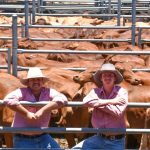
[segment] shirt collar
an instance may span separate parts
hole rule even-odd
[[[110,95],[108,96],[111,97],[113,95],[117,94],[119,88],[120,87],[115,85],[113,88],[113,89]],[[100,89],[99,93],[101,94],[99,95],[105,95],[104,87],[102,86]]]

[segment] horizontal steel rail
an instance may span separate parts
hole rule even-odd
[[[131,27],[129,26],[69,26],[65,25],[67,26],[61,25],[29,25],[29,28],[75,28],[80,29],[80,28],[95,29],[131,29]]]
[[[12,40],[12,37],[0,37],[1,40]]]
[[[68,2],[72,3],[73,2],[74,3],[75,2],[88,3],[94,3],[98,1],[92,0],[43,0],[43,2]],[[99,0],[98,2],[100,2]]]
[[[100,10],[98,9],[108,9],[108,7],[94,7],[96,6],[88,7],[84,7],[80,6],[82,7],[68,6],[70,7],[62,6],[40,6],[40,8],[42,8],[46,10],[48,9],[55,10],[79,10],[84,9],[82,10],[87,9],[85,10],[89,9],[88,10],[92,9],[92,10],[96,9]],[[139,7],[135,9],[137,10],[135,11],[148,11],[149,9],[149,7],[146,8],[146,7],[141,8],[143,7]],[[120,10],[123,11],[131,11],[132,9],[132,7],[126,7],[122,8],[121,6]],[[117,7],[113,7],[113,8],[110,9],[112,10],[118,10],[118,8]]]
[[[70,50],[29,50],[31,49],[27,50],[23,49],[18,49],[17,53],[56,53],[71,54],[113,54],[117,55],[121,54],[128,55],[150,55],[150,51],[119,51],[103,50],[99,51],[87,50],[89,51],[81,50],[74,50],[76,51]]]
[[[85,67],[70,67],[64,68],[56,66],[58,67],[56,68],[67,70],[78,71],[82,72],[80,71],[84,71],[88,69]],[[150,72],[150,68],[135,68],[131,70],[134,72],[142,71],[146,72]],[[17,70],[20,71],[28,70],[30,67],[17,66]],[[47,67],[38,67],[42,69],[47,69]]]
[[[137,8],[136,11],[149,11],[149,8]],[[121,8],[121,11],[132,11],[132,8]],[[117,11],[117,8],[116,8],[111,9]]]
[[[82,133],[106,133],[112,131],[110,132],[117,133],[121,133],[134,134],[136,134],[134,133],[139,134],[143,133],[148,134],[150,133],[150,129],[146,129],[130,128],[125,128],[127,129],[121,128],[116,129],[118,128],[76,128],[66,127],[68,128],[62,127],[50,127],[32,128],[34,127],[30,128],[8,127],[4,127],[0,126],[0,133],[4,133],[7,132],[12,133],[29,132],[36,132],[34,133],[38,132],[51,133],[77,133],[75,132]]]
[[[68,41],[68,42],[73,41],[84,42],[82,41],[93,42],[131,42],[131,39],[62,39],[58,38],[54,39],[50,38],[33,38],[29,37],[30,40],[35,41],[59,41],[59,42],[64,41]]]
[[[55,10],[88,10],[93,9],[91,10],[98,9],[108,9],[108,7],[93,7],[95,6],[91,7],[63,7],[59,6],[61,7],[57,6],[40,6],[40,8],[42,8],[46,10],[46,9]]]
[[[0,28],[1,27],[11,28],[13,26],[9,24],[0,24]],[[17,27],[23,27],[21,25],[17,25]]]
[[[34,102],[24,101],[20,101],[20,105],[21,104],[24,106],[33,106],[37,107],[46,105],[47,103],[48,105],[48,101]],[[142,102],[144,103],[136,102],[129,102],[127,107],[130,108],[134,107],[143,108],[144,107],[145,108],[149,108],[150,107],[150,103]],[[84,106],[84,102],[78,101],[68,101],[68,103],[64,106],[67,107],[84,107],[82,106],[86,107],[88,106]],[[0,100],[0,105],[4,106],[5,105],[3,100]]]
[[[80,50],[72,51],[74,50],[33,50],[27,49],[29,50],[22,49],[18,49],[17,52],[18,54],[29,53],[47,53],[45,54],[49,53],[54,54],[60,53],[59,54],[63,53],[61,54],[106,54],[123,55],[150,55],[150,51],[116,51],[106,50],[96,51],[90,50],[86,51]],[[83,67],[77,68],[79,67],[62,68],[61,66],[60,69],[70,70],[77,71],[84,71],[88,68]],[[136,68],[132,69],[132,71],[137,72],[137,71],[141,71],[150,72],[150,68]],[[17,70],[21,71],[26,70],[27,70],[31,67],[25,67],[19,66],[18,65]]]
[[[150,29],[150,26],[140,26],[137,28],[146,29]]]
[[[146,15],[136,15],[136,18],[150,18],[150,16]],[[132,18],[132,15],[121,15],[121,17],[128,18]]]
[[[32,67],[29,67],[17,66],[17,70],[20,71],[28,70],[28,69]],[[38,67],[41,69],[47,69],[47,67]]]
[[[141,42],[144,43],[150,43],[150,39],[141,39]]]
[[[57,14],[52,13],[54,14],[39,13],[35,13],[36,16],[58,16],[59,18],[59,16],[63,17],[68,16],[66,17],[71,16],[81,16],[85,17],[89,16],[94,17],[114,17],[118,15],[116,14],[69,14],[71,13],[67,14],[61,14],[55,13]]]
[[[4,27],[9,28],[13,26],[9,24],[8,24],[0,24],[0,27]]]
[[[135,68],[131,70],[134,72],[142,71],[146,72],[150,72],[150,68]]]
[[[79,2],[77,1],[81,2],[79,1],[84,2],[96,2],[93,0],[82,0],[84,1],[80,0],[43,0],[43,2],[75,2],[73,1],[77,2],[75,1]],[[140,3],[147,3],[145,4],[150,3],[149,0],[137,0],[137,4]],[[129,1],[125,0],[121,0],[121,3],[132,3],[132,0],[127,0]],[[111,0],[111,3],[113,3],[117,4],[118,2],[118,0]],[[98,2],[103,2],[107,3],[110,1],[106,0],[104,1],[100,1]],[[22,0],[22,1],[23,1],[24,0]]]
[[[11,5],[5,4],[7,5],[0,5],[0,9],[24,9],[24,5],[17,5],[13,4],[15,5]],[[29,7],[30,8],[32,8],[31,4]]]
[[[12,14],[12,13],[3,13],[1,11],[0,15],[8,16],[12,16]],[[18,16],[24,16],[26,14],[22,13],[13,13],[14,14],[16,14]],[[30,13],[29,16],[31,15]]]
[[[5,48],[3,49],[0,48],[0,52],[7,52],[9,50]]]
[[[8,69],[8,66],[4,65],[0,65],[0,69]]]
[[[12,37],[0,37],[1,40],[12,40]],[[18,39],[22,38],[23,37],[18,37]]]

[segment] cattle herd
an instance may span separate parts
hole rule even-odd
[[[69,101],[82,101],[83,97],[90,91],[90,89],[97,86],[93,82],[93,73],[105,62],[111,62],[120,70],[124,77],[124,81],[120,84],[127,89],[129,93],[129,102],[150,102],[150,73],[141,71],[133,72],[133,69],[150,68],[150,55],[129,55],[97,54],[55,54],[27,53],[25,54],[18,54],[18,66],[28,67],[32,67],[36,66],[44,68],[43,73],[48,76],[50,80],[47,84],[48,87],[52,87],[66,95]],[[150,51],[150,43],[144,43],[138,47],[138,28],[136,28],[135,46],[134,46],[127,42],[78,42],[60,41],[62,42],[54,41],[33,41],[26,38],[18,39],[18,49],[49,50],[66,50],[103,51],[101,50],[110,51]],[[59,38],[74,39],[78,38],[85,39],[91,38],[92,39],[131,39],[131,29],[82,29],[72,28],[68,29],[60,28],[30,28],[29,33],[30,37],[37,38]],[[92,110],[84,107],[66,107],[64,108],[53,112],[54,116],[51,126],[70,127],[91,127],[90,120]],[[36,24],[51,25],[72,25],[77,26],[90,25],[95,26],[104,25],[116,25],[117,19],[113,18],[107,21],[96,18],[86,17],[36,17]],[[150,110],[145,108],[138,108],[127,108],[126,115],[126,123],[128,128],[150,128]],[[16,77],[7,73],[7,71],[0,69],[0,99],[2,100],[8,93],[17,88],[23,86],[18,79],[26,76],[26,71],[18,71],[18,76]],[[139,134],[127,134],[126,139],[126,147],[131,148],[150,149],[150,137],[147,133],[143,135]],[[6,107],[1,107],[0,112],[0,119],[1,126],[10,126],[13,118],[14,112]],[[81,133],[64,134],[69,146],[67,148],[75,145],[75,138],[79,141],[89,135]],[[12,48],[12,40],[0,40],[0,48]],[[7,147],[12,147],[11,133],[5,133],[2,137],[4,136]],[[11,29],[0,27],[0,36],[11,36]],[[0,65],[7,65],[8,60],[6,53],[2,52],[0,55]],[[11,24],[11,17],[0,16],[0,24]],[[142,29],[142,38],[147,39],[150,37],[150,29]],[[136,22],[136,26],[150,26],[150,22]],[[76,71],[63,68],[86,68],[86,71]],[[24,23],[24,17],[18,19],[18,24]],[[130,27],[132,25],[130,21],[125,24]],[[22,31],[18,28],[18,35],[20,35]]]

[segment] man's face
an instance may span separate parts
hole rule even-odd
[[[31,87],[31,90],[38,91],[36,90],[41,90],[41,89],[43,86],[44,85],[43,78],[32,78],[34,79],[29,79],[28,81],[28,85],[30,89]]]
[[[114,85],[115,81],[116,81],[116,77],[114,73],[110,72],[104,72],[104,74],[103,72],[101,76],[101,80],[103,84],[104,85]]]

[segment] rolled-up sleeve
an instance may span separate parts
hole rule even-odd
[[[122,115],[122,112],[124,112],[127,106],[128,102],[128,93],[126,89],[122,88],[121,88],[118,93],[116,97],[117,98],[123,99],[124,101],[124,103],[119,105],[113,105],[109,104],[103,107],[99,107],[100,110],[101,108],[101,110],[113,115],[117,117],[118,116]]]
[[[63,105],[67,104],[68,100],[67,102],[67,97],[63,94],[59,92],[54,89],[51,89],[50,92],[50,97],[53,99],[51,100],[55,102],[62,103]]]
[[[97,107],[99,104],[98,100],[100,99],[98,97],[94,90],[93,88],[85,98],[84,96],[83,102],[85,106],[90,107]]]
[[[7,95],[6,96],[4,99],[4,104],[12,106],[15,105],[19,105],[20,103],[21,98],[22,100],[22,94],[20,89],[18,89],[12,92]]]

